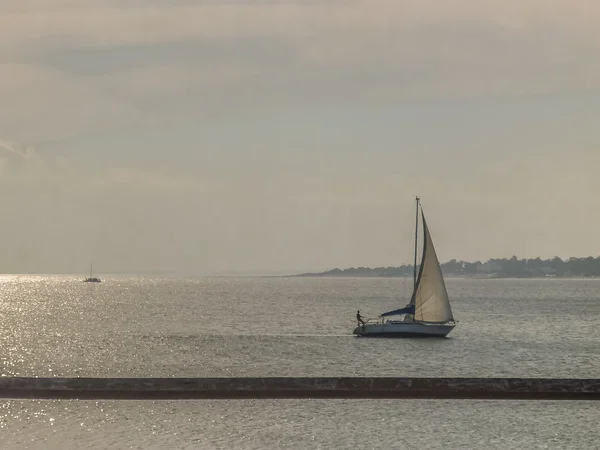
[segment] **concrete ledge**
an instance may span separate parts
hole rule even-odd
[[[129,400],[210,399],[237,399],[296,398],[383,399],[388,398],[455,399],[594,400],[600,400],[600,379],[486,378],[407,378],[385,377],[345,377],[307,378],[286,377],[244,378],[15,378],[0,378],[0,398],[27,399],[125,399]]]

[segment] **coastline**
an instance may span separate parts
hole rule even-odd
[[[489,279],[510,278],[517,279],[534,278],[538,279],[557,278],[600,278],[600,257],[570,257],[564,260],[559,257],[545,260],[538,258],[527,258],[519,259],[516,255],[509,258],[494,258],[484,262],[478,261],[472,262],[453,259],[439,265],[445,278]],[[403,264],[399,266],[384,266],[372,267],[358,266],[341,269],[337,268],[320,272],[295,274],[289,276],[302,277],[368,277],[391,278],[412,278],[414,273],[413,265]]]
[[[598,279],[600,277],[596,275],[574,275],[554,276],[530,275],[485,274],[443,274],[445,279],[479,279],[483,280],[498,279],[544,279],[548,280],[559,279]],[[366,274],[330,274],[325,272],[323,273],[315,273],[295,274],[279,276],[275,276],[275,278],[392,278],[396,279],[411,278],[412,274],[408,276],[392,275]]]

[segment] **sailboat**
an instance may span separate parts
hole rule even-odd
[[[95,277],[93,277],[93,266],[91,263],[90,268],[90,276],[85,278],[84,281],[85,282],[91,282],[100,283],[101,281],[99,278]]]
[[[420,202],[420,198],[416,196],[416,218],[413,284],[413,291],[409,304],[402,308],[383,313],[376,320],[370,319],[355,328],[352,334],[367,337],[446,337],[456,325],[451,308],[442,272]],[[419,221],[419,215],[421,219],[423,232],[423,244],[421,261],[418,274],[417,273],[417,252]]]

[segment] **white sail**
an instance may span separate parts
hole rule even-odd
[[[422,220],[424,232],[424,244],[420,270],[416,288],[411,301],[415,308],[414,320],[418,321],[443,323],[454,320],[444,280],[442,274],[441,269],[427,225],[423,213]]]

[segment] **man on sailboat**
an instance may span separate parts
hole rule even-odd
[[[365,322],[362,317],[359,310],[358,312],[357,310],[356,319],[357,317],[358,326],[364,326],[365,324]]]

